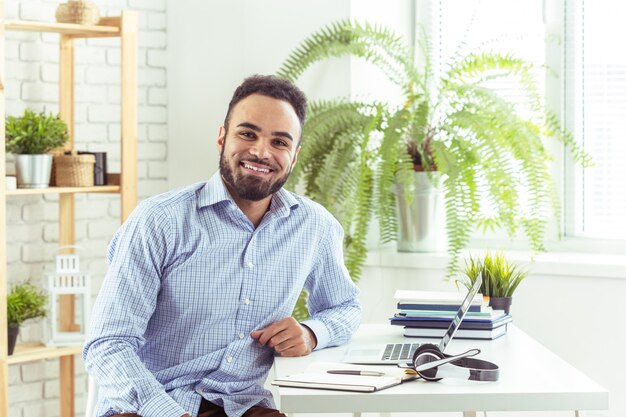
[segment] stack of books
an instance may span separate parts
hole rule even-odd
[[[404,335],[410,337],[439,338],[443,336],[457,312],[466,294],[462,293],[448,292],[420,291],[397,290],[394,297],[397,302],[398,311],[390,320],[392,325],[405,326]],[[484,302],[482,294],[477,294],[470,306],[454,337],[472,339],[494,339],[506,334],[508,324],[513,318],[502,310],[494,310]]]

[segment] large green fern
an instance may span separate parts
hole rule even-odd
[[[534,250],[542,250],[547,220],[547,208],[552,207],[558,217],[559,202],[548,166],[551,157],[544,143],[550,139],[558,140],[570,151],[577,162],[584,166],[589,164],[589,158],[561,126],[556,116],[546,111],[534,79],[535,66],[512,55],[486,51],[458,54],[445,66],[446,70],[436,78],[428,61],[418,67],[411,49],[400,37],[384,27],[343,20],[324,27],[304,40],[289,56],[276,74],[294,82],[313,64],[331,57],[350,55],[361,58],[379,67],[387,77],[401,89],[405,99],[401,105],[349,101],[345,99],[312,103],[304,128],[304,137],[298,163],[290,179],[290,185],[304,184],[306,194],[328,208],[338,219],[345,229],[346,264],[354,280],[358,280],[367,252],[365,238],[372,216],[378,217],[382,242],[395,240],[397,232],[394,187],[411,184],[415,159],[422,161],[426,171],[435,169],[442,173],[450,261],[448,271],[450,277],[457,269],[459,256],[474,230],[502,228],[511,236],[522,230]],[[491,81],[503,78],[514,81],[526,95],[527,111],[521,114],[516,105],[486,86]],[[527,211],[521,210],[521,189],[529,202]],[[418,46],[428,45],[428,39],[418,39]],[[410,155],[407,149],[416,149],[419,155]],[[484,213],[485,203],[492,207],[488,214]],[[302,297],[297,311],[304,312]]]

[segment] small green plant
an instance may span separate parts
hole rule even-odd
[[[481,294],[496,298],[505,297],[511,297],[516,289],[523,279],[528,275],[527,271],[523,270],[517,265],[508,261],[502,251],[494,254],[487,252],[483,259],[471,257],[465,262],[464,273],[467,278],[461,281],[469,290],[481,272],[483,275],[483,281],[481,287]]]
[[[64,145],[69,138],[67,125],[58,114],[46,114],[43,112],[37,113],[30,109],[26,109],[21,117],[10,116],[6,117],[5,131],[6,143],[5,147],[7,152],[15,154],[43,154],[53,149]]]
[[[9,327],[18,327],[26,320],[45,317],[48,314],[46,308],[48,299],[47,295],[44,291],[39,289],[31,283],[26,282],[13,286],[7,298],[7,319]]]

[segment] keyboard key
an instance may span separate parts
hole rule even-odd
[[[389,360],[392,351],[394,346],[394,344],[387,344],[382,356],[382,360]]]

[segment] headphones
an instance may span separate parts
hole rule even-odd
[[[458,355],[448,355],[442,352],[439,347],[433,344],[423,344],[416,349],[412,360],[413,368],[421,378],[427,381],[438,381],[445,377],[451,377],[477,381],[497,381],[499,377],[499,367],[494,363],[472,357],[480,353],[480,349],[472,349]]]

